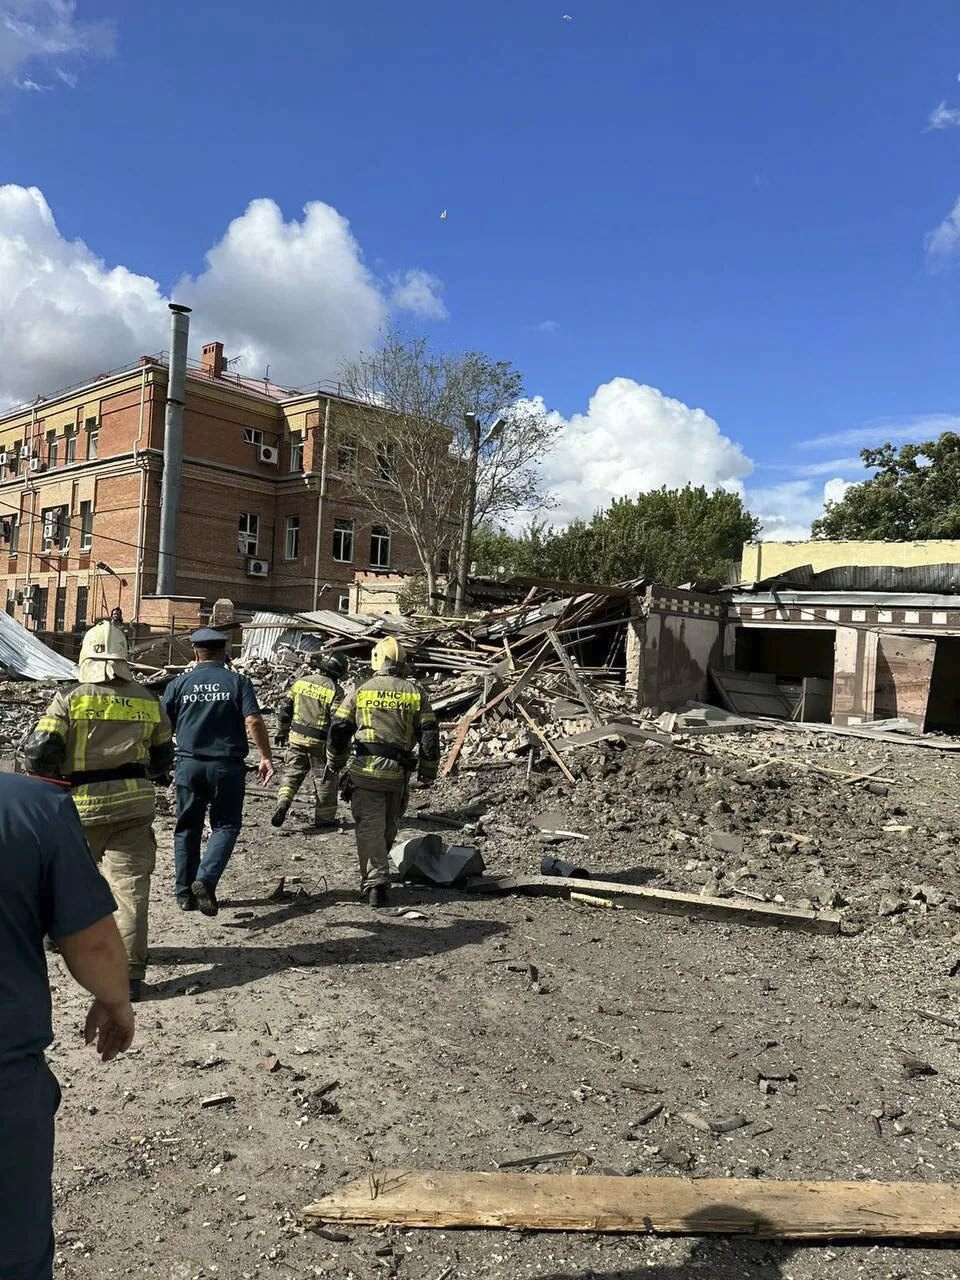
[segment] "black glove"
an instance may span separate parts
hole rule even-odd
[[[345,772],[341,780],[339,788],[339,795],[342,800],[349,802],[352,796],[354,789],[354,785],[352,777],[349,772]]]
[[[289,734],[289,730],[278,730],[274,739],[274,744],[278,747],[284,747],[287,745]]]

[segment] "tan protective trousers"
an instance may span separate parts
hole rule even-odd
[[[314,823],[336,822],[338,797],[339,773],[327,768],[325,748],[308,748],[294,743],[286,747],[283,772],[278,792],[278,802],[290,805],[306,778],[311,776],[315,796]]]
[[[148,914],[151,877],[156,861],[156,841],[151,820],[140,820],[85,826],[84,831],[94,859],[104,875],[118,904],[115,918],[128,956],[131,979],[142,979],[145,975],[148,953]]]
[[[405,785],[402,790],[376,790],[355,784],[351,799],[351,807],[355,823],[357,850],[362,892],[376,885],[387,883],[390,875],[388,853],[395,840],[401,819],[406,808],[408,791]]]

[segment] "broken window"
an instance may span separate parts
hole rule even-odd
[[[56,549],[65,550],[69,543],[69,508],[63,504],[55,507],[46,508],[41,511],[42,529],[42,549],[45,553]]]
[[[241,513],[239,517],[238,534],[238,549],[240,554],[254,558],[258,554],[259,531],[259,516],[254,513]]]
[[[300,538],[300,516],[287,516],[285,524],[285,560],[298,560],[300,552],[299,548]]]
[[[291,436],[290,447],[290,472],[299,472],[303,470],[304,456],[304,441],[301,435],[297,434]]]
[[[335,519],[333,534],[333,559],[338,562],[347,563],[352,562],[354,553],[354,521],[350,519]]]
[[[243,432],[243,438],[245,442],[260,446],[263,444],[263,432],[259,429],[247,427]]]

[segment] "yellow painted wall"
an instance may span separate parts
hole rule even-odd
[[[805,565],[812,565],[816,572],[848,565],[873,566],[889,565],[905,567],[945,563],[960,564],[960,540],[884,541],[849,541],[810,540],[791,542],[752,542],[744,545],[741,578],[742,583],[750,584]]]

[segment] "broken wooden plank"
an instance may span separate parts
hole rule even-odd
[[[568,897],[572,891],[613,898],[629,898],[638,908],[660,913],[687,915],[751,925],[765,925],[820,934],[839,934],[841,918],[836,912],[800,909],[767,903],[744,902],[606,881],[551,876],[521,877],[479,877],[466,881],[466,891],[494,894],[524,893],[533,896]]]
[[[603,741],[650,742],[660,746],[669,747],[674,745],[673,736],[655,729],[647,729],[622,721],[612,721],[598,727],[561,738],[553,739],[553,745],[559,750],[569,750],[579,746],[594,745]]]
[[[553,630],[549,630],[547,637],[555,651],[565,671],[595,727],[600,727],[602,722],[591,697],[582,679],[576,669],[566,649]]]
[[[692,1235],[743,1235],[771,1239],[960,1239],[960,1186],[939,1183],[836,1181],[831,1182],[553,1174],[389,1170],[352,1182],[302,1209],[300,1217],[307,1228],[333,1223],[420,1228],[479,1228]]]
[[[517,700],[515,706],[531,730],[545,748],[569,783],[575,784],[576,779],[543,732],[530,715],[525,706]]]

